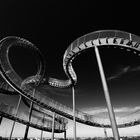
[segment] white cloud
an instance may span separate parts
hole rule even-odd
[[[94,107],[92,108],[86,108],[82,109],[82,111],[90,114],[95,115],[106,112],[107,113],[108,112],[107,108],[103,107]],[[140,111],[140,106],[135,106],[137,107],[122,107],[114,108],[114,112],[117,113],[129,113],[136,112]]]
[[[114,108],[115,116],[118,124],[122,124],[128,122],[134,122],[132,121],[140,119],[140,106],[135,106],[137,107],[122,107]],[[82,110],[83,112],[93,115],[93,119],[99,123],[110,124],[108,112],[107,108],[103,107],[94,107],[92,108],[86,108]]]
[[[130,70],[130,66],[127,66],[123,68],[113,75],[107,78],[108,81],[119,78],[121,76],[126,73]]]
[[[140,71],[140,66],[130,67],[132,66],[126,66],[122,68],[113,75],[107,78],[108,81],[116,79],[120,77],[124,74],[129,72]]]

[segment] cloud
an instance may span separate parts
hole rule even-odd
[[[129,66],[125,66],[127,67],[124,67],[118,71],[116,71],[118,72],[113,75],[107,78],[107,81],[113,80],[118,78],[125,74],[125,73],[137,71],[140,71],[140,66],[133,67]]]
[[[140,106],[135,106],[137,107],[122,107],[114,108],[115,115],[116,114],[118,114],[120,116],[122,112],[123,116],[126,116],[127,114],[127,116],[132,114],[137,113],[139,112],[140,114]],[[108,112],[107,108],[103,107],[95,107],[91,108],[84,108],[82,111],[92,115],[98,116],[99,114],[100,116],[104,113],[108,113]]]
[[[140,118],[140,106],[135,106],[137,107],[122,107],[114,108],[115,116],[117,123],[118,124],[122,124],[135,121],[135,120],[139,120]],[[107,108],[103,107],[96,107],[92,108],[84,109],[82,111],[84,112],[92,115],[93,119],[97,122],[103,124],[101,123],[106,124],[110,124],[110,122]]]
[[[123,68],[113,75],[107,78],[108,81],[119,78],[121,76],[129,71],[130,67],[131,66],[127,66]]]

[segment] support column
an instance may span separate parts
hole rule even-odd
[[[54,132],[55,120],[55,111],[53,115],[53,116],[52,129],[52,136],[51,140],[54,140]]]
[[[106,128],[104,128],[105,139],[107,140],[108,137],[107,134]]]
[[[33,102],[31,101],[29,112],[29,122],[26,126],[24,138],[24,140],[27,140],[29,128],[29,126],[31,119],[32,114]],[[34,97],[36,89],[34,87],[33,93],[33,97]]]
[[[3,116],[0,116],[0,125],[1,125],[3,118]]]
[[[20,95],[19,94],[19,99],[16,110],[15,117],[17,117],[17,116],[21,102],[21,100],[22,96]],[[15,123],[17,121],[14,120],[11,131],[10,136],[10,140],[12,139],[13,129],[14,131]]]
[[[66,129],[64,132],[64,140],[66,140]]]
[[[40,140],[42,140],[43,134],[43,130],[41,130],[41,136]]]
[[[104,72],[100,56],[99,51],[96,45],[95,47],[95,52],[98,64],[99,69],[102,82],[104,93],[107,105],[109,116],[112,128],[114,138],[116,139],[114,140],[119,140],[119,134],[117,126],[114,112],[113,107],[111,102],[108,88]]]
[[[44,126],[45,114],[44,112],[42,122],[43,124],[43,128]],[[41,130],[41,138],[40,139],[42,140],[43,134],[43,130]]]
[[[72,86],[72,91],[73,105],[73,136],[74,140],[76,140],[76,125],[75,112],[75,88],[76,87]]]

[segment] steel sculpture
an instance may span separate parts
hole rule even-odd
[[[2,85],[1,92],[4,93],[11,95],[18,94],[20,94],[15,91],[17,90],[15,90],[10,86],[9,85],[7,86],[8,85],[3,82]],[[27,127],[24,138],[27,139],[28,131],[29,126],[31,126],[33,125],[30,125],[31,113],[31,112],[30,110],[29,120],[27,124],[26,122],[27,126],[26,129]],[[12,127],[12,130],[10,135],[10,139],[11,139],[14,127],[15,123],[15,120]],[[59,132],[59,130],[57,130],[54,126],[53,130],[54,129],[53,131],[55,132]],[[42,69],[42,65],[39,65],[41,66],[39,69],[41,74],[42,73],[44,73],[41,71]],[[59,117],[59,121],[62,122],[61,119],[63,117]],[[19,106],[20,102],[17,107],[17,111],[18,111]],[[49,129],[51,128],[47,129],[43,129],[46,131],[47,130],[51,131]],[[6,85],[6,86],[4,89],[3,86]],[[32,107],[29,109],[32,110]],[[17,113],[16,111],[16,113],[15,118],[17,114]],[[26,42],[30,44],[28,41]],[[59,124],[63,125],[62,123]],[[31,104],[33,104],[32,101]],[[67,121],[63,122],[65,123]],[[60,128],[59,125],[58,128]],[[64,128],[66,127],[61,127]],[[40,76],[39,78],[41,78]],[[65,124],[63,124],[65,125],[67,124]],[[61,132],[63,132],[62,130]]]
[[[112,107],[110,98],[106,83],[102,65],[98,49],[99,46],[108,48],[110,47],[123,49],[127,51],[132,51],[136,55],[140,56],[140,37],[133,34],[116,30],[102,30],[85,35],[79,38],[72,42],[64,54],[63,61],[63,67],[66,74],[68,78],[67,80],[60,80],[55,78],[49,77],[44,77],[45,67],[45,62],[43,57],[40,51],[35,45],[28,41],[24,39],[18,37],[12,36],[4,38],[0,42],[0,72],[5,81],[12,87],[12,89],[23,96],[30,101],[36,105],[34,107],[37,111],[39,106],[43,108],[51,111],[68,118],[74,120],[74,139],[76,139],[76,121],[82,123],[93,126],[100,127],[108,128],[112,127],[113,129],[114,136],[117,140],[119,139],[118,128],[126,127],[139,124],[140,123],[140,119],[138,118],[125,123],[125,118],[126,116],[122,117],[121,121],[116,119],[115,118],[114,112]],[[97,57],[97,61],[99,65],[99,69],[101,76],[102,81],[107,105],[109,111],[110,121],[104,121],[103,118],[99,118],[93,115],[90,115],[86,113],[79,111],[75,109],[75,91],[74,89],[77,82],[77,77],[75,72],[72,66],[72,62],[73,62],[75,57],[79,55],[83,52],[90,48],[94,48]],[[20,47],[24,47],[32,49],[38,56],[40,63],[38,71],[36,75],[26,78],[28,79],[23,79],[15,72],[10,63],[8,55],[9,50],[14,44]],[[73,109],[61,104],[49,98],[42,95],[39,89],[36,89],[35,97],[32,96],[31,91],[41,85],[48,86],[48,85],[60,88],[64,88],[71,87],[73,96]],[[133,111],[132,114],[136,114]]]

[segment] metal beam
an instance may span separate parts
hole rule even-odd
[[[3,118],[3,116],[0,116],[0,125],[1,125]]]
[[[64,132],[64,140],[66,140],[66,129]]]
[[[54,133],[55,121],[55,112],[54,111],[53,116],[52,129],[52,136],[51,140],[54,140]]]
[[[17,116],[21,102],[21,100],[22,96],[19,94],[19,99],[16,110],[15,117],[17,117]],[[17,121],[14,120],[11,131],[10,136],[10,140],[12,139],[13,129],[14,131],[15,123]]]
[[[75,112],[75,86],[72,86],[72,92],[73,106],[73,136],[74,140],[76,140],[76,125]]]
[[[43,120],[42,118],[43,128],[44,126],[45,114],[44,112],[43,115]],[[40,139],[42,140],[43,134],[43,130],[41,130],[41,138]]]
[[[33,102],[31,101],[29,112],[29,122],[30,124],[32,114],[33,106]],[[27,140],[29,128],[29,124],[27,124],[26,127],[25,131],[24,140]],[[33,98],[35,95],[36,87],[35,89],[34,87],[33,94]]]
[[[117,126],[114,112],[110,97],[108,88],[104,72],[103,67],[100,56],[99,51],[97,46],[95,46],[95,52],[96,56],[99,69],[102,82],[104,93],[107,105],[109,116],[112,128],[114,138],[116,139],[114,140],[119,140],[119,134]]]

